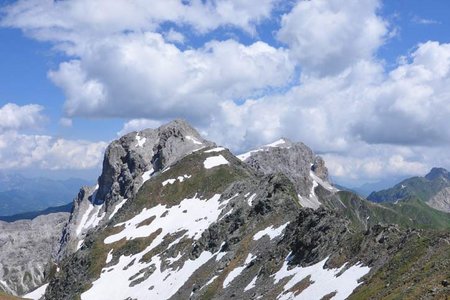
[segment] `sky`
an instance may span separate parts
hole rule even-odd
[[[92,178],[99,174],[104,150],[109,142],[128,132],[145,128],[154,128],[175,118],[187,119],[204,137],[229,148],[237,154],[284,137],[305,143],[324,158],[334,182],[355,186],[364,183],[424,174],[433,166],[450,167],[450,47],[449,2],[442,0],[313,0],[309,1],[279,0],[115,0],[17,0],[0,0],[0,170],[36,175]]]

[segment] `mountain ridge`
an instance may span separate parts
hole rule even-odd
[[[424,202],[432,208],[445,212],[450,213],[450,174],[446,169],[434,167],[424,177],[416,176],[404,180],[390,188],[376,192],[371,193],[367,198],[369,200],[375,202],[394,202],[403,201],[406,199],[416,198]]]
[[[370,202],[353,193],[339,190],[328,182],[325,162],[305,145],[283,139],[236,157],[227,149],[203,139],[187,122],[177,120],[156,129],[133,132],[111,143],[105,154],[102,173],[96,186],[82,188],[74,201],[74,208],[64,228],[56,261],[57,269],[48,279],[43,299],[202,299],[225,299],[244,297],[250,299],[343,298],[360,296],[378,298],[389,293],[402,296],[414,282],[414,295],[427,298],[445,295],[450,291],[448,286],[441,285],[442,266],[448,264],[445,255],[433,256],[450,250],[449,232],[435,233],[441,223],[420,224],[408,216],[409,210],[398,206],[387,206]],[[389,278],[390,285],[380,289],[379,285],[385,271],[392,269],[408,257],[413,261]],[[433,264],[419,276],[416,265],[432,256]],[[410,246],[421,251],[411,253]]]

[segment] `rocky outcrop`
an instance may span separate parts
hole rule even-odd
[[[148,129],[138,132],[132,132],[111,143],[106,150],[105,157],[103,163],[103,170],[98,182],[99,185],[96,197],[96,202],[106,202],[108,208],[124,198],[128,198],[134,196],[142,184],[144,180],[142,176],[145,172],[156,173],[193,151],[205,147],[212,146],[215,144],[202,138],[195,129],[186,122],[182,120],[176,120],[156,129]]]
[[[428,201],[427,204],[433,208],[438,210],[450,213],[450,187],[441,190]]]
[[[332,194],[339,191],[328,182],[328,171],[322,158],[314,154],[312,150],[303,143],[294,143],[284,137],[278,141],[260,148],[238,156],[243,161],[257,171],[266,174],[272,174],[281,173],[288,177],[295,187],[301,204],[305,207],[316,209],[323,204],[332,207],[341,206],[340,203],[328,203],[328,201],[319,201],[317,194],[319,191],[323,194]],[[321,199],[327,198],[330,202],[334,198],[326,197]]]
[[[69,213],[57,213],[40,216],[32,220],[22,220],[9,223],[0,221],[0,289],[8,293],[15,295],[22,295],[44,284],[56,269],[55,261],[62,229],[69,217]]]
[[[110,220],[115,210],[128,199],[135,196],[144,181],[193,151],[216,145],[202,138],[196,130],[186,122],[182,120],[175,120],[156,129],[147,129],[137,132],[132,132],[111,143],[106,149],[103,164],[103,168],[96,187],[83,187],[74,202],[75,206],[73,213],[64,231],[61,248],[59,252],[59,259],[81,248],[86,232]]]

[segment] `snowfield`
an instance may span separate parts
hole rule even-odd
[[[345,269],[346,264],[339,268],[333,269],[325,269],[324,266],[328,258],[313,265],[308,267],[300,267],[298,266],[288,269],[289,255],[285,261],[282,267],[277,273],[273,275],[276,284],[284,278],[289,277],[289,281],[284,286],[284,291],[276,298],[281,300],[296,299],[320,299],[326,295],[336,291],[336,295],[331,299],[338,300],[347,298],[359,284],[358,280],[369,272],[371,268],[357,264],[352,266],[339,275],[340,272]],[[293,287],[308,276],[311,283],[307,288],[297,295],[289,291]]]
[[[221,155],[217,155],[219,156],[214,156],[206,158],[206,159],[204,162],[204,166],[206,169],[210,169],[221,165],[227,165],[230,163]]]
[[[160,232],[146,249],[137,254],[129,256],[122,255],[118,260],[118,264],[103,269],[99,279],[94,282],[92,288],[81,295],[82,300],[96,300],[125,299],[129,297],[135,299],[166,299],[171,297],[189,278],[194,272],[210,259],[216,257],[219,253],[202,252],[196,260],[186,260],[181,267],[168,268],[162,269],[162,259],[160,254],[153,256],[150,262],[141,261],[142,257],[160,244],[165,236],[178,233],[183,231],[183,235],[166,248],[168,249],[185,238],[199,239],[201,235],[212,223],[216,222],[219,216],[230,200],[236,196],[220,201],[220,195],[216,194],[209,199],[200,199],[196,197],[184,199],[180,204],[170,207],[160,204],[149,209],[143,209],[142,212],[125,222],[116,224],[115,227],[125,226],[122,231],[108,237],[103,241],[107,244],[112,244],[124,238],[128,240],[149,236],[160,230]],[[147,279],[143,279],[146,274],[143,270],[152,266],[156,269]],[[150,224],[142,226],[138,224],[150,218],[155,218]],[[113,261],[114,252],[108,252],[107,262]],[[181,259],[181,256],[173,259],[166,260],[170,265]],[[130,282],[139,278],[144,280],[130,287]],[[166,212],[165,217],[160,216]]]
[[[273,225],[265,229],[260,231],[254,235],[253,240],[255,240],[255,241],[260,239],[264,236],[266,235],[269,236],[270,240],[271,240],[281,235],[283,231],[286,227],[289,224],[287,223],[284,224],[276,228],[275,229]]]
[[[48,284],[44,284],[44,285],[25,295],[21,296],[22,298],[35,300],[39,300],[45,293],[46,287],[47,289]]]

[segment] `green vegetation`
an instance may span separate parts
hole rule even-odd
[[[430,180],[424,177],[413,177],[403,181],[391,188],[382,191],[374,192],[368,196],[368,200],[376,202],[393,202],[398,200],[403,199],[414,197],[426,202],[444,188],[449,186],[448,182],[442,178],[434,178],[434,180]]]
[[[394,210],[403,215],[411,219],[413,224],[412,227],[424,228],[437,229],[450,229],[450,214],[440,211],[436,210],[432,208],[422,201],[421,201],[416,198],[410,198],[398,202],[397,204],[387,203],[383,205]]]
[[[232,154],[227,151],[219,152],[231,163],[228,165],[223,165],[209,169],[204,168],[203,163],[207,157],[217,155],[217,153],[205,153],[201,150],[187,156],[172,166],[166,171],[159,174],[148,181],[143,185],[128,209],[129,213],[123,220],[139,212],[144,208],[150,208],[158,204],[165,204],[169,206],[177,205],[184,199],[193,197],[196,195],[205,199],[209,199],[215,194],[223,193],[231,183],[248,178],[250,174],[247,167],[243,166]],[[163,182],[169,179],[174,179],[185,174],[192,177],[186,178],[181,182],[177,180],[172,184],[161,185]]]
[[[417,299],[421,298],[446,299],[450,292],[450,287],[448,283],[450,280],[450,251],[449,236],[423,231],[414,238],[408,239],[399,252],[395,254],[393,258],[373,275],[366,283],[357,289],[355,291],[349,299],[368,299],[372,298],[383,299]]]
[[[342,191],[337,194],[346,207],[342,212],[351,222],[353,229],[364,228],[366,223],[371,226],[377,224],[396,224],[404,228],[418,228],[444,230],[450,229],[450,214],[433,209],[423,202],[413,198],[401,201],[397,204],[391,203],[387,203],[379,204],[368,201],[350,192]]]

